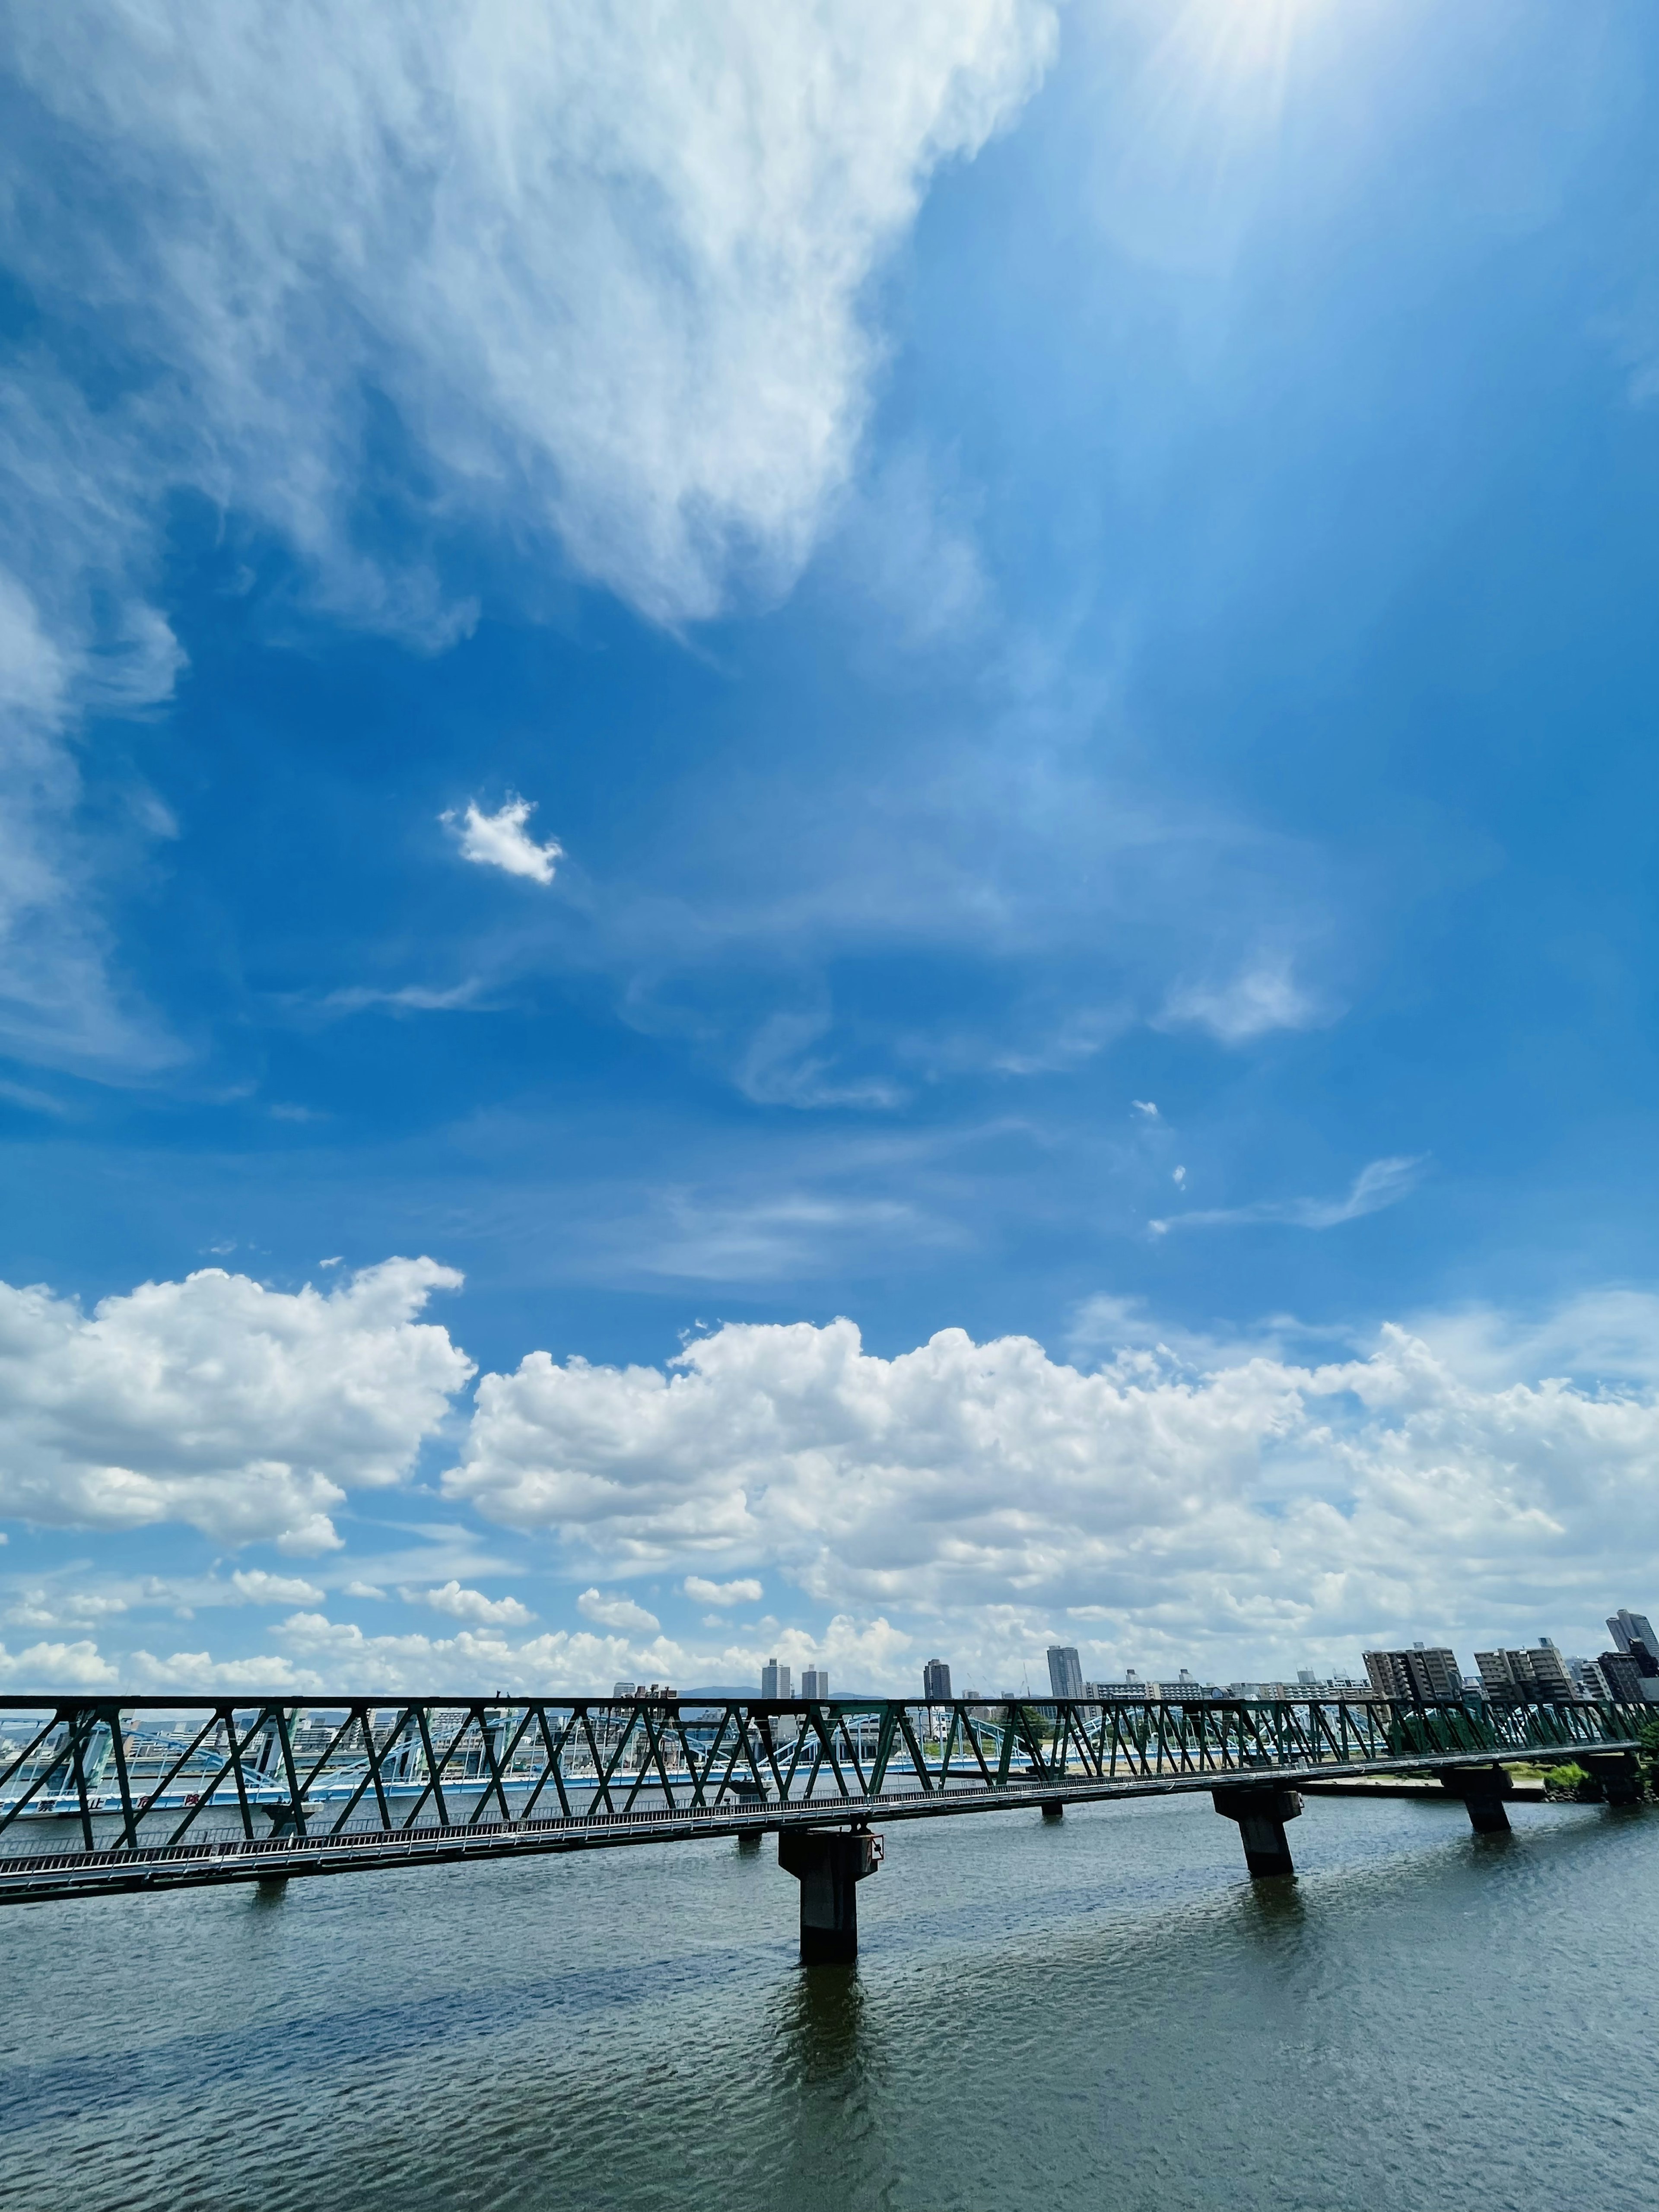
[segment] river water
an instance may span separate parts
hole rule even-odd
[[[859,1967],[804,1972],[795,1961],[797,1889],[775,1856],[719,1843],[596,1852],[561,1859],[296,1881],[273,1896],[245,1888],[5,1910],[0,1926],[0,2200],[22,2212],[251,2208],[267,2212],[555,2212],[555,2208],[720,2208],[720,2212],[1098,2207],[1115,2212],[1228,2206],[1231,2212],[1601,2212],[1659,2205],[1659,1811],[1517,1806],[1511,1838],[1475,1839],[1459,1807],[1311,1798],[1291,1831],[1298,1878],[1253,1887],[1243,1876],[1236,1828],[1193,1796],[1071,1809],[1058,1824],[1024,1813],[891,1825],[885,1866],[861,1887]]]

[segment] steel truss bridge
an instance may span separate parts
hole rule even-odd
[[[1357,1698],[1261,1702],[949,1702],[729,1699],[373,1698],[353,1696],[295,1703],[199,1697],[0,1698],[0,1903],[124,1893],[710,1838],[778,1836],[781,1863],[801,1880],[803,1955],[847,1958],[856,1949],[854,1887],[881,1857],[871,1823],[1176,1793],[1210,1790],[1218,1810],[1237,1822],[1252,1874],[1291,1872],[1284,1822],[1300,1813],[1302,1785],[1405,1771],[1437,1773],[1479,1829],[1507,1828],[1508,1763],[1577,1759],[1618,1803],[1640,1795],[1636,1753],[1651,1706],[1535,1703],[1504,1709]]]

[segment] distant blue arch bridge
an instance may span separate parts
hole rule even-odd
[[[714,1838],[777,1836],[781,1864],[799,1880],[802,1956],[811,1962],[856,1955],[856,1885],[879,1864],[884,1844],[872,1824],[928,1818],[1200,1791],[1238,1826],[1249,1873],[1265,1878],[1293,1872],[1285,1824],[1302,1812],[1301,1789],[1350,1778],[1426,1772],[1465,1805],[1478,1832],[1505,1831],[1514,1763],[1577,1761],[1614,1805],[1639,1799],[1641,1729],[1652,1707],[1582,1703],[1488,1707],[1354,1698],[1196,1702],[789,1700],[680,1698],[618,1699],[337,1698],[291,1702],[161,1696],[0,1699],[0,1903],[88,1897]]]

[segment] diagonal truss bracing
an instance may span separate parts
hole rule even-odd
[[[1224,1779],[1299,1780],[1634,1750],[1654,1709],[1604,1705],[1411,1704],[1378,1699],[973,1702],[369,1698],[296,1702],[188,1698],[0,1698],[0,1900],[546,1851],[787,1827],[944,1815],[1041,1802],[1205,1789]]]

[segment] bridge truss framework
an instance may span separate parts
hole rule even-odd
[[[1576,1759],[1605,1778],[1611,1799],[1636,1795],[1635,1753],[1652,1708],[1588,1704],[1486,1706],[1348,1698],[1239,1702],[659,1700],[351,1697],[294,1701],[216,1698],[0,1698],[0,1903],[120,1893],[707,1838],[779,1834],[781,1861],[801,1879],[804,1956],[849,1957],[857,1946],[854,1888],[880,1857],[870,1823],[1206,1790],[1239,1826],[1252,1874],[1291,1871],[1283,1824],[1301,1812],[1300,1784],[1427,1770],[1466,1802],[1476,1828],[1506,1827],[1507,1763]],[[811,1896],[829,1917],[825,1945],[808,1942]]]

